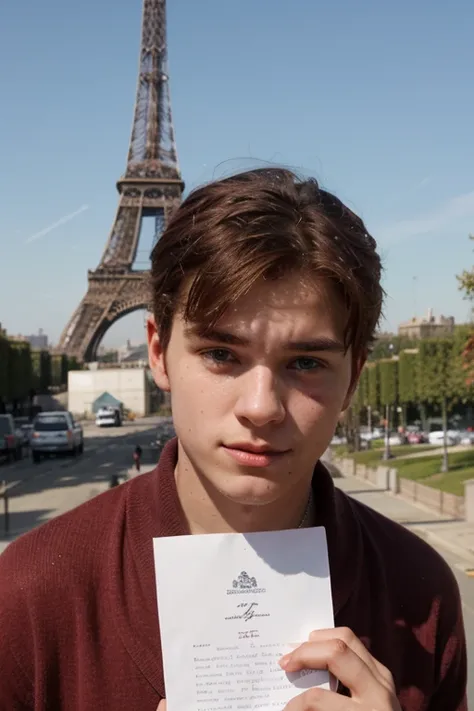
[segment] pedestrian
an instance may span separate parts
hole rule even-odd
[[[153,311],[147,326],[151,371],[158,388],[170,394],[177,437],[166,444],[156,469],[111,490],[11,543],[0,559],[0,711],[154,710],[167,704],[157,610],[152,538],[161,536],[275,530],[322,525],[326,530],[336,628],[316,631],[287,658],[285,670],[328,669],[340,681],[337,691],[311,690],[294,697],[285,710],[465,711],[466,707],[466,645],[458,586],[446,562],[420,538],[338,490],[320,459],[330,442],[341,414],[348,408],[379,322],[382,306],[381,265],[374,240],[359,217],[313,180],[304,180],[285,169],[269,168],[240,174],[197,189],[182,203],[153,250],[151,272]],[[212,708],[227,707],[225,699],[213,697]],[[298,600],[288,600],[288,616]]]
[[[141,447],[138,444],[135,448],[133,456],[134,461],[137,472],[140,472],[141,461],[142,451]]]

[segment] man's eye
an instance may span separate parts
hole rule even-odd
[[[296,359],[292,362],[292,366],[295,370],[302,371],[306,371],[319,369],[324,367],[321,361],[311,357],[301,357]]]
[[[213,349],[205,352],[203,355],[207,358],[213,362],[217,364],[224,364],[229,363],[234,361],[235,359],[232,353],[225,349]]]

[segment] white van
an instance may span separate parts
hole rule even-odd
[[[104,427],[108,426],[117,427],[122,425],[122,417],[121,412],[119,408],[108,407],[104,407],[99,409],[96,415],[96,426],[100,427]]]

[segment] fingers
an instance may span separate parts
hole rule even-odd
[[[286,672],[295,672],[305,669],[328,670],[347,687],[351,690],[352,694],[359,698],[371,700],[373,696],[372,692],[375,685],[380,686],[380,681],[374,674],[373,670],[341,639],[336,638],[329,640],[304,643],[290,654],[281,660],[280,664]]]
[[[362,702],[373,708],[390,711],[400,708],[396,699],[393,678],[389,671],[374,658],[358,638],[349,630],[345,628],[312,632],[309,641],[301,645],[280,660],[280,664],[286,672],[296,672],[304,669],[327,670],[332,674],[350,690],[353,701]],[[304,706],[295,706],[294,711],[298,709],[323,709],[329,711],[336,711],[338,702],[337,694],[320,689],[310,689],[296,699],[303,699]],[[288,711],[293,711],[293,706],[288,706]],[[346,703],[347,711],[352,707]]]
[[[159,703],[157,709],[157,711],[166,711],[167,704],[165,699],[162,699]]]
[[[347,627],[341,627],[339,628],[313,631],[310,635],[309,639],[314,642],[331,640],[337,638],[344,642],[360,657],[375,674],[379,675],[384,682],[389,688],[394,689],[393,678],[389,670],[371,655],[369,651],[357,636]]]
[[[376,711],[402,711],[396,699],[389,699],[385,701],[377,701],[376,707],[369,701],[361,703],[360,701],[353,698],[348,698],[320,688],[313,688],[306,691],[302,694],[292,699],[285,707],[284,711],[369,711],[367,710]]]
[[[292,699],[286,706],[284,711],[361,711],[360,703],[348,698],[320,688],[313,688]]]

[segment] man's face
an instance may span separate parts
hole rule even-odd
[[[346,312],[331,284],[320,281],[315,284],[296,274],[276,281],[263,281],[255,286],[250,293],[236,302],[220,320],[212,334],[202,336],[197,326],[185,322],[179,314],[175,316],[166,355],[161,350],[153,320],[148,325],[150,361],[157,386],[170,391],[174,424],[179,442],[178,474],[192,468],[206,486],[241,504],[265,504],[290,494],[294,487],[310,480],[314,466],[329,444],[341,412],[348,404],[354,377],[350,351],[344,354],[343,341]]]

